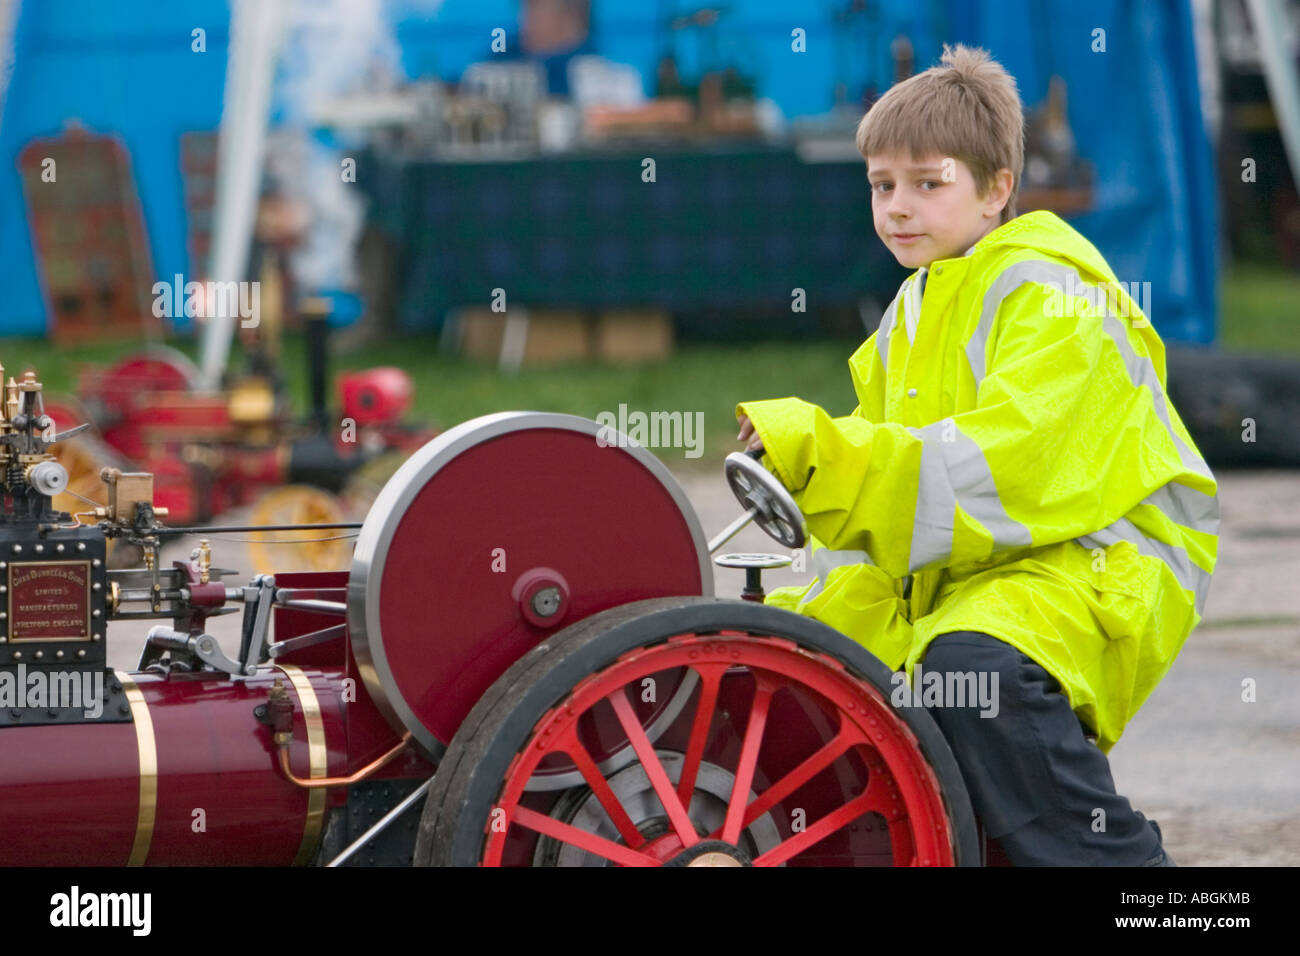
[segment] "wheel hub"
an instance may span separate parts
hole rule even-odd
[[[734,867],[753,866],[750,858],[739,848],[721,841],[711,840],[704,840],[678,854],[663,864],[666,867]]]
[[[686,850],[665,815],[643,766],[636,762],[609,777],[609,784],[638,831],[648,840],[644,851],[669,866],[750,865],[750,860],[780,843],[780,831],[769,813],[753,821],[741,835],[742,847],[715,840],[702,840]],[[703,837],[722,825],[735,779],[732,773],[705,760],[699,768],[696,786],[688,812],[697,834]],[[584,786],[568,791],[556,804],[549,815],[579,828],[618,841],[618,832],[592,791]],[[536,865],[582,866],[604,866],[609,862],[579,848],[544,837],[539,841],[535,854]],[[677,751],[655,750],[673,783],[678,783],[685,756]],[[733,862],[718,861],[718,854],[727,855]]]

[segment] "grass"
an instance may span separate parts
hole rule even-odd
[[[686,459],[682,448],[655,450],[672,467],[716,467],[722,456],[738,448],[733,410],[738,401],[794,395],[824,407],[835,415],[849,414],[856,402],[846,363],[858,343],[847,339],[726,345],[681,344],[669,362],[623,367],[591,363],[522,370],[516,375],[502,375],[492,364],[471,362],[439,354],[436,334],[393,338],[331,359],[331,372],[395,364],[407,370],[416,383],[416,401],[411,417],[449,426],[476,416],[504,410],[523,409],[563,412],[593,418],[601,411],[617,412],[620,402],[631,410],[703,412],[703,455],[697,459]],[[1300,277],[1274,270],[1237,267],[1223,277],[1222,347],[1228,350],[1300,356]],[[74,391],[79,362],[105,365],[138,348],[140,342],[60,348],[42,339],[0,339],[0,359],[6,363],[6,375],[18,375],[30,364],[38,370],[48,393]],[[284,344],[284,367],[295,408],[304,413],[309,401],[302,336],[288,335]],[[175,347],[195,358],[197,341],[180,341]]]
[[[1221,277],[1220,300],[1220,347],[1227,351],[1263,353],[1288,356],[1300,356],[1300,276],[1280,268],[1237,266],[1229,270]]]

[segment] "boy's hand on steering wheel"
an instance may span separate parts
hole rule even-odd
[[[756,434],[753,424],[746,415],[741,415],[738,419],[740,426],[740,431],[736,440],[744,441],[752,437],[747,446],[745,451],[758,450],[763,450],[763,445],[762,440]]]

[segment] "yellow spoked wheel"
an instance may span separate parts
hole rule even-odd
[[[340,494],[346,512],[349,520],[364,521],[373,503],[388,481],[410,455],[402,451],[391,451],[378,456],[360,467],[347,481]]]
[[[251,533],[249,543],[250,560],[256,573],[274,573],[278,571],[316,571],[344,569],[349,566],[354,539],[347,529],[305,529]],[[335,496],[321,489],[305,485],[290,485],[273,490],[262,496],[254,506],[251,523],[273,525],[334,523],[346,520],[342,504]]]
[[[49,450],[68,473],[69,481],[65,490],[51,500],[54,508],[73,514],[94,508],[84,498],[102,505],[105,501],[105,492],[99,477],[99,470],[106,466],[123,466],[124,459],[98,437],[97,431],[93,428],[73,438],[56,444]],[[87,412],[75,398],[53,394],[44,396],[45,413],[54,419],[57,431],[65,432],[90,420]]]
[[[67,471],[69,479],[66,489],[51,500],[55,509],[74,514],[92,511],[96,504],[106,504],[107,492],[99,474],[102,468],[111,466],[129,470],[124,459],[105,443],[86,432],[53,446],[52,451],[58,461]],[[82,523],[94,523],[95,518],[83,514]]]

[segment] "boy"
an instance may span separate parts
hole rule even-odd
[[[1116,793],[1105,755],[1167,670],[1201,614],[1217,554],[1217,484],[1165,395],[1164,345],[1095,248],[1054,214],[1038,211],[1015,218],[1014,206],[1023,162],[1023,119],[1015,81],[984,52],[957,46],[932,68],[891,88],[862,119],[856,142],[867,163],[875,230],[900,263],[918,270],[905,281],[877,331],[848,359],[859,406],[841,419],[795,397],[738,404],[741,433],[797,499],[815,542],[812,585],[773,590],[767,602],[816,617],[856,639],[911,682],[919,662],[925,674],[984,676],[1001,697],[996,710],[948,701],[932,710],[962,769],[977,817],[1015,865],[1171,865],[1158,830]]]

